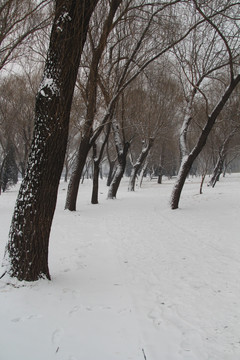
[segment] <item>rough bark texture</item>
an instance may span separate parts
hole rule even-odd
[[[172,194],[171,201],[171,209],[177,209],[178,207],[181,194],[184,184],[193,163],[205,145],[209,134],[213,127],[217,118],[221,112],[232,93],[240,81],[240,75],[237,75],[235,79],[233,79],[228,87],[225,92],[223,96],[211,114],[208,118],[207,122],[198,139],[197,143],[189,155],[185,155],[182,160],[177,180],[174,187]]]
[[[6,248],[5,261],[9,275],[20,280],[35,281],[42,277],[50,278],[48,266],[48,252],[49,236],[56,203],[58,186],[64,162],[68,134],[69,116],[72,101],[72,97],[82,50],[86,37],[90,17],[96,5],[98,0],[85,1],[65,0],[56,0],[55,18],[53,23],[48,54],[44,71],[44,76],[37,95],[36,102],[34,135],[27,167],[26,174],[21,186],[14,211],[9,237],[9,241]]]

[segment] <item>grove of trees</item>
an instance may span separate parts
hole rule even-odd
[[[57,199],[58,185],[62,175],[68,183],[65,209],[75,211],[80,183],[88,176],[92,177],[92,204],[98,204],[98,179],[104,171],[108,188],[108,199],[115,199],[124,174],[129,177],[129,191],[134,191],[137,183],[140,187],[143,176],[156,177],[160,185],[163,175],[176,178],[170,201],[171,209],[177,209],[186,178],[191,174],[202,176],[202,183],[208,173],[210,186],[215,186],[221,175],[234,164],[239,164],[240,146],[239,100],[240,26],[240,3],[233,0],[170,0],[166,1],[126,0],[23,0],[2,0],[0,7],[0,77],[0,192],[17,183],[19,176],[22,180],[14,212],[4,259],[7,274],[20,280],[33,281],[43,277],[50,279],[48,264],[49,237]]]

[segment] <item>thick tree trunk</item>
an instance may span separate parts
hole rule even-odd
[[[206,124],[200,135],[197,143],[189,155],[183,156],[180,168],[175,186],[174,186],[171,198],[171,209],[177,209],[179,204],[181,194],[184,184],[192,165],[194,161],[202,150],[206,143],[209,134],[214,125],[217,118],[221,112],[232,93],[240,81],[240,75],[237,75],[235,79],[233,79],[215,108],[210,116],[209,116]]]
[[[69,117],[73,93],[82,50],[86,38],[89,20],[98,0],[92,0],[88,2],[71,0],[56,0],[55,17],[52,29],[48,54],[44,71],[44,76],[36,98],[36,110],[34,134],[25,177],[22,183],[18,196],[10,230],[9,241],[7,245],[4,262],[7,267],[7,272],[10,276],[15,277],[19,280],[34,281],[44,277],[50,279],[48,264],[48,254],[49,236],[56,203],[58,186],[64,162],[68,133]]]

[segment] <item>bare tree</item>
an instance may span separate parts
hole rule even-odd
[[[125,171],[127,161],[127,157],[133,138],[130,133],[126,134],[125,128],[126,124],[125,112],[124,110],[125,106],[124,101],[124,93],[122,93],[120,105],[120,110],[117,106],[112,121],[112,128],[114,139],[116,150],[118,162],[113,178],[108,191],[108,199],[115,199],[116,197],[119,186]]]
[[[98,1],[97,0],[77,2],[72,0],[56,0],[55,15],[51,35],[49,49],[43,77],[36,99],[35,127],[32,145],[25,177],[22,183],[18,196],[10,230],[9,241],[6,248],[5,259],[8,274],[20,280],[33,281],[43,277],[50,279],[48,264],[48,253],[49,235],[56,204],[58,185],[63,166],[67,143],[70,109],[81,55],[87,34],[88,26],[91,15]]]
[[[76,167],[72,171],[77,174],[77,181],[70,181],[65,208],[71,210],[76,210],[76,201],[80,177],[86,157],[86,153],[99,135],[105,125],[113,116],[114,111],[120,95],[125,89],[148,65],[171,49],[174,45],[178,43],[188,36],[194,28],[203,22],[201,19],[198,23],[191,23],[179,33],[177,30],[178,27],[172,15],[172,11],[178,11],[177,5],[186,6],[178,0],[168,2],[158,1],[153,3],[129,1],[123,3],[127,10],[121,12],[118,18],[115,22],[114,31],[109,32],[109,36],[105,44],[106,47],[105,56],[101,57],[101,68],[97,67],[98,82],[102,92],[108,96],[108,105],[102,121],[102,126],[99,126],[97,131],[92,134],[92,122],[86,122],[86,133],[88,137],[87,146],[83,148],[88,150],[79,149],[76,161]],[[96,109],[94,104],[93,109]],[[94,47],[97,49],[98,45]]]
[[[178,87],[176,81],[166,74],[165,69],[171,67],[168,58],[160,61],[146,70],[141,78],[138,78],[132,86],[140,86],[132,92],[128,91],[128,108],[126,110],[129,126],[132,126],[137,139],[139,139],[139,149],[134,150],[134,145],[137,141],[136,140],[131,148],[131,161],[133,167],[129,183],[129,190],[134,192],[135,186],[136,178],[142,166],[153,146],[157,146],[158,158],[158,166],[161,157],[161,166],[163,165],[164,159],[164,152],[166,139],[167,135],[170,142],[170,132],[176,116],[176,111],[178,107]]]
[[[10,139],[15,149],[17,165],[22,176],[23,177],[25,173],[28,156],[31,144],[33,128],[34,106],[35,98],[37,90],[37,86],[39,83],[39,78],[38,74],[34,73],[27,77],[21,74],[19,75],[14,75],[3,78],[0,88],[1,93],[0,100],[0,112],[1,116],[0,129],[0,141],[4,153],[5,144]]]
[[[87,156],[89,151],[95,142],[96,136],[92,142],[91,140],[93,133],[93,125],[96,112],[98,77],[98,72],[99,64],[107,43],[108,36],[114,27],[115,15],[122,1],[123,0],[112,0],[107,8],[104,2],[98,14],[93,19],[96,23],[90,28],[89,35],[89,41],[92,55],[89,67],[89,72],[87,76],[86,88],[84,90],[84,97],[86,101],[86,118],[84,124],[83,133],[75,161],[69,184],[65,208],[72,211],[76,209],[76,202],[80,180]],[[108,12],[104,22],[102,22],[102,16],[104,16],[107,10]],[[98,39],[97,34],[99,31],[99,27],[101,32]]]
[[[239,134],[240,127],[239,122],[239,101],[238,96],[235,96],[235,100],[233,96],[222,113],[222,118],[216,126],[215,133],[215,149],[217,156],[211,178],[208,185],[214,187],[219,179],[221,174],[225,173],[227,165],[227,157],[231,150],[232,150],[231,145],[233,141]],[[228,161],[231,162],[231,159]]]
[[[178,51],[177,56],[190,89],[186,93],[187,106],[186,106],[183,124],[181,129],[180,138],[181,162],[177,180],[174,187],[171,198],[171,208],[174,209],[178,208],[181,192],[185,182],[193,163],[205,145],[208,137],[217,119],[240,80],[240,76],[234,69],[234,62],[239,55],[237,48],[238,41],[229,34],[229,30],[226,25],[226,19],[222,17],[227,15],[229,9],[231,20],[229,26],[231,25],[231,33],[235,33],[237,25],[232,19],[232,14],[236,16],[236,12],[239,8],[239,4],[230,6],[229,2],[225,2],[219,6],[215,4],[215,8],[208,7],[208,4],[200,6],[197,1],[193,1],[196,11],[193,16],[200,16],[207,22],[203,26],[195,31],[192,35],[192,40],[190,44],[190,51],[187,56],[182,52],[182,48]],[[197,139],[191,150],[189,150],[187,141],[189,132],[189,128],[192,123],[194,118],[193,113],[194,102],[199,96],[203,97],[206,103],[206,118],[205,125],[201,128]],[[210,80],[218,79],[218,81],[222,81],[222,75],[224,71],[229,74],[229,82],[221,97],[215,101],[215,107],[213,104],[211,111],[206,89]],[[213,20],[213,13],[218,14]],[[187,52],[189,48],[187,43]]]
[[[26,55],[27,45],[30,39],[33,38],[34,34],[50,25],[52,19],[51,0],[39,0],[41,1],[33,0],[2,0],[0,6],[0,70],[8,64],[20,56]]]

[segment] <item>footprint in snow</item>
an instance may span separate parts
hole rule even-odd
[[[52,334],[52,339],[51,337],[52,343],[53,345],[57,345],[57,346],[59,345],[64,333],[63,329],[59,328],[60,329],[56,329]]]
[[[70,310],[68,314],[69,314],[70,317],[73,313],[74,313],[78,311],[80,308],[81,307],[77,305],[75,306]]]
[[[15,318],[11,320],[11,321],[16,323],[21,321],[23,319],[19,318]]]
[[[29,316],[19,317],[15,318],[10,321],[17,323],[18,322],[22,322],[27,320],[38,319],[42,318],[42,316],[40,315],[27,315]]]

